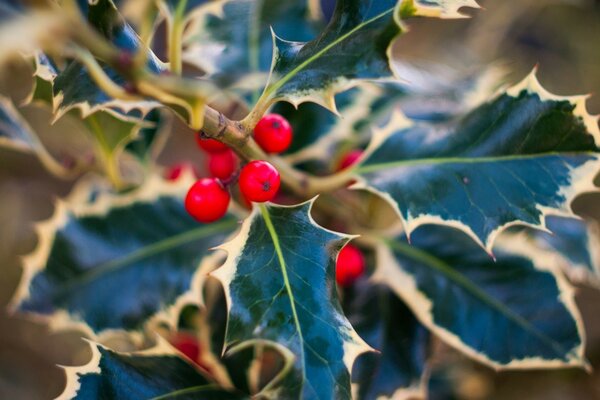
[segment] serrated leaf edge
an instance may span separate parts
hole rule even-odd
[[[74,398],[81,387],[80,376],[91,374],[99,374],[102,372],[100,366],[101,354],[98,347],[123,355],[130,356],[170,356],[179,357],[195,369],[201,375],[205,375],[195,364],[191,362],[168,343],[165,339],[156,334],[156,344],[152,347],[141,351],[129,352],[117,352],[95,341],[84,339],[90,346],[92,357],[88,363],[80,366],[68,366],[58,365],[65,371],[66,379],[66,384],[63,392],[54,400],[69,400]]]
[[[56,199],[55,210],[50,218],[35,225],[35,229],[38,239],[36,247],[29,253],[22,257],[22,275],[16,290],[7,307],[10,312],[14,313],[18,312],[17,306],[30,296],[29,290],[32,279],[45,268],[45,262],[49,255],[56,231],[65,225],[70,214],[80,217],[89,216],[101,216],[106,214],[113,208],[125,206],[134,202],[149,202],[161,196],[168,195],[184,195],[195,180],[191,170],[185,170],[181,177],[175,181],[167,181],[157,174],[152,174],[144,184],[132,192],[124,195],[120,195],[103,191],[92,205],[88,203],[87,198],[93,185],[101,184],[94,178],[82,179],[65,199]],[[63,309],[60,309],[49,315],[44,315],[36,313],[25,313],[28,317],[48,324],[55,331],[70,330],[74,329],[82,332],[87,336],[101,340],[111,337],[114,332],[124,332],[120,329],[106,329],[95,333],[91,327],[79,318]],[[212,254],[203,259],[200,266],[193,275],[191,289],[178,298],[174,304],[158,312],[147,320],[146,324],[149,328],[153,328],[162,323],[166,324],[171,328],[176,328],[179,314],[203,281],[201,274],[202,268],[217,259],[218,254]],[[134,335],[138,332],[129,332]]]
[[[349,188],[355,190],[366,190],[382,198],[391,205],[402,222],[406,235],[410,238],[411,233],[420,226],[428,224],[444,225],[458,229],[464,232],[493,257],[493,247],[498,236],[507,229],[514,226],[525,226],[550,233],[546,223],[546,217],[552,215],[573,218],[579,218],[572,210],[572,202],[580,195],[590,193],[599,193],[600,189],[594,184],[594,180],[600,169],[600,153],[590,161],[577,168],[571,169],[571,185],[567,187],[561,187],[561,192],[566,199],[563,205],[564,209],[558,209],[547,207],[537,206],[541,213],[539,225],[520,221],[514,221],[501,225],[489,234],[485,242],[480,239],[469,226],[458,220],[448,220],[436,215],[423,214],[416,216],[409,215],[406,219],[391,196],[370,186],[360,175],[356,175],[356,182]],[[542,100],[567,101],[575,106],[573,114],[582,119],[588,131],[593,137],[596,145],[600,147],[600,128],[598,124],[598,116],[591,115],[587,110],[586,101],[589,96],[560,96],[552,94],[543,88],[536,77],[535,68],[524,80],[503,92],[513,97],[517,96],[524,90],[531,94],[537,94]],[[399,130],[409,128],[415,123],[407,118],[400,110],[396,110],[393,114],[388,125],[374,132],[372,139],[360,160],[367,159],[390,136]],[[360,168],[359,161],[354,168]]]
[[[227,252],[227,258],[224,264],[216,270],[210,274],[221,282],[226,296],[228,313],[231,309],[232,303],[229,285],[237,269],[237,261],[243,251],[253,221],[257,218],[262,218],[259,206],[254,205],[252,212],[244,221],[238,234],[230,241],[225,243],[217,248]],[[376,351],[370,346],[358,335],[356,331],[352,328],[347,333],[352,340],[344,340],[344,362],[350,374],[355,360],[360,354],[370,351]],[[320,226],[312,217],[311,212],[313,206],[318,196],[299,204],[290,206],[284,206],[271,203],[267,203],[267,207],[292,208],[300,208],[308,205],[307,214],[310,222],[319,229],[324,230],[337,236],[346,243],[358,236],[345,234],[333,231]],[[241,343],[228,349],[228,343],[224,344],[223,354],[230,352],[234,352],[238,345],[243,345],[246,341]],[[273,343],[278,343],[264,340],[262,342]]]
[[[499,241],[498,246],[516,255],[520,255],[531,260],[533,265],[537,270],[551,273],[554,277],[560,293],[559,299],[565,306],[575,321],[581,342],[577,347],[571,350],[576,356],[569,356],[568,362],[558,359],[546,359],[539,357],[531,357],[512,361],[506,364],[499,363],[491,359],[486,355],[463,343],[459,336],[436,324],[430,311],[433,303],[426,295],[419,291],[412,275],[404,271],[392,254],[391,250],[384,243],[378,243],[375,247],[377,258],[377,267],[371,278],[374,282],[387,285],[409,306],[419,321],[447,344],[479,362],[490,367],[496,371],[530,369],[551,369],[569,367],[580,367],[590,371],[592,367],[585,358],[584,352],[586,339],[582,318],[575,302],[575,290],[556,267],[556,253],[544,251],[529,244],[525,241],[507,240]]]

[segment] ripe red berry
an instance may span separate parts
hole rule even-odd
[[[288,121],[282,116],[278,114],[268,114],[263,117],[254,128],[254,138],[261,148],[268,153],[280,153],[288,149],[291,144],[293,135],[292,128]]]
[[[350,286],[359,277],[364,273],[365,265],[365,259],[361,250],[351,244],[347,244],[340,252],[337,259],[336,270],[336,280],[339,285],[345,287]]]
[[[361,156],[362,156],[363,152],[362,150],[352,150],[345,155],[340,162],[338,169],[338,171],[350,167],[350,166],[355,164]]]
[[[222,152],[229,150],[229,147],[225,144],[215,139],[209,138],[204,138],[200,133],[196,137],[197,144],[201,148],[208,153],[212,154]]]
[[[247,200],[257,202],[265,202],[271,200],[276,195],[280,185],[280,176],[278,170],[269,163],[265,161],[251,161],[242,168],[239,179],[239,186],[242,193]]]
[[[170,341],[173,346],[182,353],[194,362],[198,362],[201,351],[200,345],[196,337],[192,335],[187,333],[179,332],[172,337]]]
[[[212,176],[224,180],[229,178],[234,173],[237,166],[238,159],[234,152],[229,149],[223,152],[210,154],[208,158],[208,169]]]
[[[185,207],[189,214],[197,220],[206,223],[216,221],[226,214],[230,200],[230,195],[216,179],[212,178],[205,178],[197,181],[192,185],[187,194],[185,200]]]

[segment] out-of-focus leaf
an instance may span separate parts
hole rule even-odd
[[[574,198],[584,192],[597,190],[592,181],[600,168],[599,148],[600,132],[596,119],[586,112],[585,96],[565,97],[552,95],[543,89],[532,73],[528,78],[454,122],[443,125],[413,122],[398,114],[374,138],[362,164],[355,171],[361,182],[356,187],[364,188],[381,196],[392,205],[402,220],[408,235],[420,224],[437,223],[460,228],[490,252],[495,238],[506,227],[518,224],[544,228],[544,215],[555,213],[572,214],[571,205]]]
[[[343,314],[337,297],[334,274],[336,256],[341,247],[348,241],[348,237],[322,228],[313,221],[310,215],[311,201],[297,206],[285,207],[268,204],[257,207],[245,221],[239,234],[222,248],[229,252],[226,263],[212,274],[223,282],[228,302],[228,319],[225,342],[225,351],[234,352],[256,342],[272,343],[282,350],[289,364],[261,393],[279,398],[327,398],[350,399],[350,372],[356,356],[370,349],[357,334]]]
[[[116,110],[115,115],[127,114],[131,116],[142,117],[152,109],[161,106],[156,102],[148,100],[132,101],[125,101],[111,98],[101,89],[97,85],[84,66],[79,61],[71,61],[55,78],[53,84],[54,105],[57,119],[73,108],[79,109],[84,117],[90,115],[99,110]],[[134,54],[141,50],[147,53],[147,68],[151,71],[158,74],[164,70],[164,65],[154,54],[150,49],[144,47],[136,33],[122,18],[111,0],[99,0],[87,6],[87,17],[90,24],[122,51]],[[108,66],[102,64],[102,69],[109,78],[119,85],[123,85],[127,82],[124,77]]]
[[[69,201],[59,201],[54,217],[38,226],[39,244],[25,259],[22,280],[11,305],[21,311],[49,316],[52,323],[63,326],[79,321],[85,322],[95,332],[117,329],[135,330],[142,328],[150,318],[175,326],[180,308],[184,305],[201,302],[200,296],[189,296],[199,292],[202,279],[201,266],[215,262],[216,256],[209,257],[210,249],[220,244],[233,232],[237,225],[236,218],[230,215],[218,222],[207,225],[198,224],[184,209],[183,198],[192,181],[192,176],[187,176],[174,183],[168,183],[155,176],[134,192],[124,195],[113,195],[91,191],[87,184],[76,189]]]
[[[421,384],[426,362],[429,338],[428,332],[415,318],[412,313],[400,299],[386,287],[366,282],[359,282],[348,294],[349,299],[345,311],[350,321],[361,337],[380,353],[369,353],[361,355],[356,361],[353,371],[353,385],[357,386],[357,399],[373,400],[384,398],[425,398],[424,389]]]
[[[431,225],[419,229],[413,234],[410,245],[404,238],[391,239],[378,247],[378,266],[373,280],[387,285],[406,302],[420,322],[445,342],[477,360],[498,369],[513,368],[555,368],[567,366],[587,366],[583,351],[583,328],[580,315],[574,303],[574,290],[560,273],[554,255],[511,236],[501,237],[495,248],[495,261],[465,235],[451,228]]]
[[[242,394],[225,390],[210,380],[196,367],[184,358],[164,340],[160,340],[156,346],[145,351],[130,353],[119,353],[95,343],[90,343],[93,355],[88,364],[76,367],[65,367],[67,378],[67,384],[64,391],[56,400],[90,400],[113,399],[128,400],[151,399],[166,399],[231,400],[249,398]]]
[[[210,78],[227,85],[240,84],[242,92],[248,93],[262,89],[266,81],[271,64],[273,48],[271,28],[297,41],[305,41],[313,39],[318,32],[315,17],[314,2],[307,0],[292,0],[288,1],[270,0],[227,0],[207,3],[190,14],[189,21],[190,25],[185,34],[184,41],[186,48],[184,55],[184,61],[208,72]]]

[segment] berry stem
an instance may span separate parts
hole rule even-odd
[[[267,155],[252,138],[253,124],[248,122],[254,120],[250,115],[242,121],[232,121],[220,112],[203,104],[210,88],[196,81],[176,76],[158,76],[148,71],[146,67],[134,63],[128,77],[143,96],[147,96],[165,104],[178,106],[188,111],[188,122],[193,129],[198,130],[202,128],[208,137],[217,139],[227,144],[244,160],[265,160],[271,163],[280,173],[282,181],[287,187],[303,198],[309,198],[323,192],[328,192],[347,185],[352,181],[352,167],[325,177],[318,177],[299,171],[280,157]],[[75,41],[96,57],[114,67],[119,55],[120,50],[106,40],[82,21],[74,20],[71,33]],[[105,88],[118,89],[111,85],[115,83],[97,74],[92,76],[98,84]],[[110,95],[118,99],[131,100],[132,96],[121,90],[111,90]],[[84,56],[92,66],[92,60]]]

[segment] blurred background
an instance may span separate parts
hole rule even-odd
[[[508,71],[507,82],[518,82],[537,65],[540,82],[551,92],[563,95],[593,93],[587,105],[591,113],[600,114],[600,0],[479,0],[484,10],[464,10],[474,18],[461,20],[418,19],[409,21],[410,32],[398,41],[394,52],[399,60],[423,64],[434,63],[458,70],[493,63],[503,67]],[[587,342],[587,355],[595,369],[592,373],[576,370],[556,371],[496,372],[472,362],[441,344],[431,366],[430,399],[600,399],[600,307],[600,292],[584,287],[578,287],[577,301],[586,324]],[[20,278],[20,257],[34,249],[36,242],[34,223],[48,218],[53,213],[52,200],[68,193],[74,182],[58,180],[49,175],[33,156],[0,148],[0,304],[6,306]],[[53,333],[41,323],[0,311],[0,399],[50,399],[59,394],[64,386],[64,374],[56,365],[75,365],[85,363],[88,358],[87,347],[75,333]],[[75,122],[63,119],[51,126],[49,111],[32,105],[19,109],[36,129],[53,154],[60,156],[64,135],[75,128]],[[186,160],[202,168],[203,162],[195,149],[194,138],[181,123],[175,122],[170,128],[170,138],[158,160],[164,165]],[[31,68],[27,62],[14,62],[0,76],[0,93],[10,97],[18,104],[22,103],[31,88]],[[586,194],[576,202],[576,212],[600,221],[600,196]],[[85,151],[86,143],[69,144]]]

